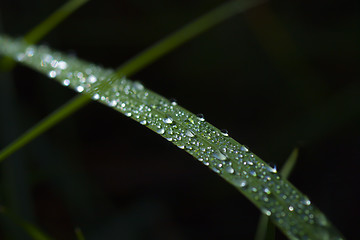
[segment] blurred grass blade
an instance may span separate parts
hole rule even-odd
[[[77,240],[85,240],[85,238],[83,234],[83,233],[80,228],[75,228],[75,232]]]
[[[256,234],[254,239],[257,240],[275,240],[275,228],[274,224],[270,221],[269,217],[263,214],[261,214],[259,220],[256,232]]]
[[[124,76],[131,75],[136,72],[145,67],[159,58],[193,38],[197,36],[227,19],[241,12],[243,12],[266,1],[263,0],[235,0],[233,1],[229,1],[221,6],[207,13],[165,38],[126,62],[118,68],[116,74],[119,76]]]
[[[19,226],[34,240],[53,240],[38,228],[30,223],[19,218],[19,217],[12,213],[8,211],[5,207],[1,206],[0,207],[0,213],[1,213],[6,217],[15,223]]]
[[[170,35],[128,61],[119,67],[114,75],[123,76],[130,76],[148,65],[180,45],[193,38],[219,23],[235,15],[259,4],[265,1],[259,0],[254,1],[244,0],[246,1],[235,0],[224,4],[212,11],[200,17],[196,20]],[[86,95],[79,95],[69,101],[41,121],[3,149],[0,153],[0,162],[37,137],[90,102],[92,100]]]
[[[90,0],[70,0],[59,8],[52,14],[42,22],[35,27],[31,30],[24,36],[24,40],[30,44],[35,44],[40,40],[71,14],[84,4]],[[0,68],[7,71],[11,70],[15,66],[15,62],[11,58],[4,56],[0,61]]]
[[[71,14],[84,4],[90,0],[69,0],[69,1],[59,8],[51,15],[45,20],[24,36],[24,40],[30,44],[33,44],[37,42],[41,39],[53,29],[60,23],[63,21]]]
[[[260,217],[255,237],[255,240],[271,240],[275,239],[275,229],[273,223],[269,221],[269,217],[264,214],[263,213]],[[295,148],[291,153],[287,160],[285,162],[280,172],[280,174],[283,178],[287,179],[290,175],[292,171],[293,170],[298,157],[298,148]]]
[[[32,140],[65,118],[65,117],[70,115],[91,100],[88,97],[84,98],[77,97],[71,104],[65,104],[65,107],[60,108],[48,117],[41,121],[37,123],[37,124],[22,135],[12,143],[0,152],[0,163],[6,158],[12,154]]]
[[[203,116],[198,116],[194,114],[173,102],[146,88],[140,82],[134,82],[128,79],[115,77],[113,70],[103,68],[76,58],[66,56],[60,52],[56,52],[44,47],[30,46],[24,42],[0,35],[0,53],[10,56],[23,64],[56,80],[63,85],[85,94],[91,94],[93,99],[129,117],[150,129],[197,159],[244,194],[251,202],[265,214],[291,239],[335,239],[339,240],[344,239],[342,236],[326,217],[308,198],[284,178],[280,177],[277,171],[249,150],[246,146],[242,145],[230,137],[227,132],[223,132],[206,121]],[[55,60],[58,64],[53,64]]]
[[[298,148],[295,148],[291,153],[290,155],[284,164],[280,172],[280,175],[287,180],[291,173],[294,168],[298,158]]]

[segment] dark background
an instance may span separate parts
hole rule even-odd
[[[207,121],[220,128],[226,128],[232,137],[244,144],[264,160],[281,166],[294,147],[299,147],[300,155],[290,180],[318,206],[349,240],[358,237],[360,192],[359,188],[360,104],[359,59],[360,53],[360,15],[358,0],[333,1],[291,1],[277,0],[268,3],[232,18],[177,49],[132,77],[151,89],[169,98],[176,98],[181,105],[196,113],[203,113]],[[56,239],[74,239],[74,227],[80,227],[88,239],[253,239],[259,215],[259,211],[235,189],[189,155],[134,121],[98,103],[91,103],[1,164],[0,203],[22,218],[34,223]],[[66,20],[42,41],[50,46],[104,66],[115,68],[131,57],[173,31],[224,2],[219,0],[175,1],[120,0],[106,1],[92,0]],[[74,96],[74,92],[23,66],[17,66],[11,74],[1,73],[0,147],[2,148],[20,134]],[[59,7],[65,1],[55,0],[1,0],[0,4],[3,32],[12,36],[21,36]],[[0,239],[27,239],[22,231],[3,219]],[[278,233],[278,239],[285,238]]]

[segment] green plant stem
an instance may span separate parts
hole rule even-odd
[[[86,95],[81,95],[74,98],[71,102],[71,104],[67,103],[54,112],[50,115],[38,123],[22,135],[12,143],[0,152],[0,162],[24,146],[32,140],[49,129],[50,128],[70,115],[83,106],[92,100]]]
[[[52,30],[80,7],[90,0],[70,0],[67,2],[42,22],[35,27],[27,33],[24,37],[25,41],[30,44],[34,44],[36,43],[45,36]],[[17,63],[10,58],[6,56],[0,60],[0,65],[3,70],[9,71],[13,69],[16,64]]]
[[[240,12],[242,12],[263,2],[263,0],[253,1],[246,0],[241,2],[237,0],[226,3],[204,15],[155,44],[123,64],[118,68],[115,74],[119,76],[128,76],[134,74],[159,58],[177,47],[223,21],[231,17]],[[86,95],[79,95],[69,101],[45,118],[40,122],[30,129],[0,152],[0,162],[43,133],[84,106],[91,101],[90,97]],[[29,41],[35,41],[39,38],[35,38],[33,32],[38,32],[38,34],[43,34],[50,24],[45,21],[39,29],[44,29],[42,30],[37,30],[35,29],[28,34],[26,39]],[[58,17],[53,18],[58,19]]]
[[[27,34],[25,35],[24,40],[30,44],[33,44],[37,42],[41,39],[53,29],[60,23],[63,21],[71,14],[88,1],[89,0],[70,0],[58,9],[51,15]]]
[[[52,240],[52,238],[47,235],[34,225],[20,218],[6,209],[4,206],[0,206],[0,213],[1,213],[6,217],[21,227],[32,239],[37,240]]]
[[[85,240],[85,238],[83,234],[83,233],[80,228],[76,228],[75,231],[76,236],[77,240]]]
[[[129,60],[119,67],[116,73],[119,77],[128,74],[132,74],[140,70],[169,52],[211,28],[237,14],[243,12],[264,2],[263,0],[255,0],[251,1],[247,0],[236,0],[234,1],[230,1],[215,9],[201,16],[192,22],[160,41],[156,43],[152,46]]]
[[[275,228],[274,224],[270,221],[269,217],[263,214],[261,214],[258,224],[255,236],[255,240],[274,240],[275,238]],[[290,175],[295,166],[298,156],[298,148],[295,148],[291,153],[285,162],[280,172],[280,174],[283,178],[287,179]]]

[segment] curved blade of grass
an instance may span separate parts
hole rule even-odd
[[[9,219],[21,227],[32,239],[37,240],[53,240],[50,237],[38,228],[32,224],[26,221],[21,219],[17,216],[7,210],[5,207],[1,206],[0,207],[0,213],[1,213]]]
[[[274,225],[269,221],[269,217],[264,214],[263,213],[260,217],[255,237],[255,240],[268,240],[275,239],[275,232]],[[298,157],[298,148],[295,148],[291,153],[287,160],[285,162],[280,172],[280,175],[285,179],[287,179],[294,168],[296,162]]]
[[[75,230],[76,238],[78,240],[85,240],[85,238],[83,234],[83,233],[80,228],[76,228]]]
[[[55,52],[46,47],[31,46],[20,40],[15,40],[8,37],[0,36],[0,53],[10,56],[21,63],[50,77],[57,80],[62,84],[84,94],[88,94],[94,99],[128,116],[162,136],[200,161],[239,190],[265,214],[291,239],[344,239],[322,212],[311,203],[309,199],[289,182],[278,174],[275,169],[270,166],[253,153],[245,146],[240,144],[223,132],[204,120],[203,116],[197,116],[173,102],[145,88],[141,83],[131,81],[125,78],[117,78],[111,69],[105,69],[75,58],[65,56],[59,52]]]
[[[249,1],[237,1],[239,0],[229,2],[204,15],[177,31],[157,43],[139,54],[119,67],[114,75],[123,76],[128,76],[133,74],[156,60],[165,54],[191,39],[202,33],[217,24],[235,15],[263,2],[263,0]],[[75,97],[30,129],[3,149],[0,153],[0,162],[46,131],[53,126],[81,108],[92,100],[86,95],[80,95]]]

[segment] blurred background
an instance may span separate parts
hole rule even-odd
[[[358,234],[360,210],[359,170],[360,166],[360,84],[359,80],[360,32],[360,13],[359,2],[354,0],[300,1],[273,0],[224,22],[162,58],[132,77],[151,89],[169,98],[176,98],[179,104],[196,113],[203,113],[207,121],[218,127],[227,129],[231,137],[246,145],[261,158],[280,167],[294,148],[298,146],[300,154],[290,180],[320,208],[347,238],[354,239]],[[15,214],[41,228],[56,239],[75,239],[74,228],[80,226],[87,240],[110,239],[254,239],[259,211],[234,188],[188,154],[134,121],[100,104],[93,102],[0,164],[0,203]],[[55,48],[106,67],[115,68],[128,59],[180,27],[224,2],[220,0],[175,1],[117,0],[104,1],[92,0],[68,18],[41,42]],[[74,92],[23,66],[17,66],[13,72],[0,74],[0,148],[4,147],[27,129],[76,95]],[[63,4],[63,0],[0,0],[2,32],[14,36],[21,36],[44,19]],[[0,239],[29,239],[23,231],[2,216]],[[279,232],[276,239],[286,239]]]

